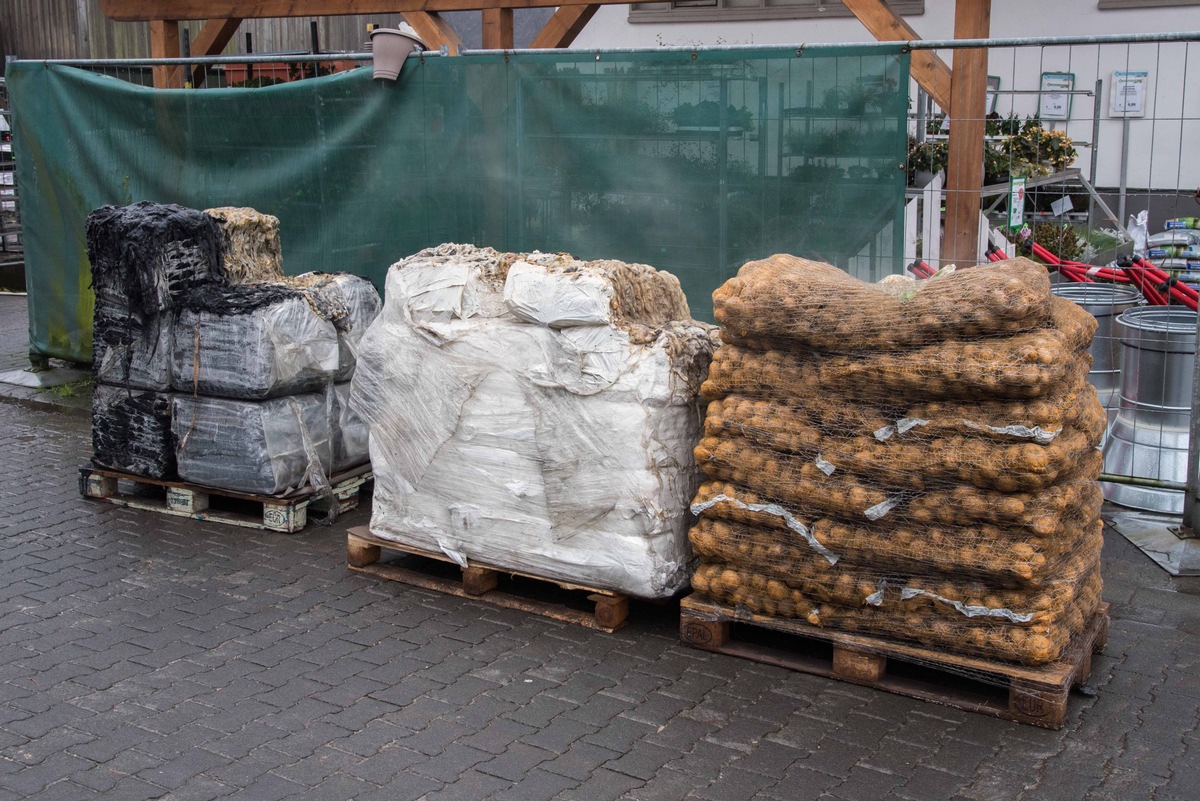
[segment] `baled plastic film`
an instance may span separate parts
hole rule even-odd
[[[332,461],[332,449],[327,398],[322,392],[260,401],[248,401],[177,394],[174,398],[173,426],[179,475],[184,480],[192,483],[249,493],[275,495],[299,488],[313,480],[329,474]]]
[[[332,456],[332,474],[338,474],[365,463],[369,460],[369,427],[349,405],[351,386],[350,382],[328,386]]]
[[[578,275],[636,275],[657,288],[670,283],[644,270],[594,269],[567,256],[505,254],[461,245],[445,245],[419,253],[391,267],[383,312],[362,339],[350,403],[369,424],[372,468],[377,478],[371,529],[379,537],[447,554],[461,564],[476,562],[644,597],[666,597],[685,587],[691,559],[686,537],[689,504],[698,480],[691,452],[700,423],[696,393],[713,349],[712,328],[684,319],[663,323],[653,332],[643,323],[557,327],[521,319],[504,304],[509,266],[537,259],[579,265],[563,275],[547,270],[539,279],[577,284]]]
[[[747,265],[714,296],[723,339],[702,390],[709,403],[696,459],[707,478],[694,499],[691,541],[701,563],[692,582],[703,595],[760,614],[800,617],[815,625],[909,640],[934,648],[1041,665],[1060,657],[1100,605],[1101,494],[1097,486],[1106,416],[1086,378],[1096,320],[1073,303],[1051,296],[1044,269],[1022,259],[883,287],[862,284],[834,269],[786,256]]]
[[[190,294],[176,320],[172,362],[172,380],[176,390],[219,397],[261,399],[320,390],[334,377],[338,367],[338,339],[334,324],[320,316],[302,293],[277,284],[261,284],[232,287],[214,287]]]
[[[366,329],[379,313],[383,303],[373,285],[366,279],[346,273],[331,273],[311,272],[283,279],[282,283],[299,291],[307,298],[319,316],[332,322],[337,332],[338,344],[338,368],[333,380],[339,383],[351,380],[356,363],[358,343]]]
[[[140,323],[173,308],[186,293],[197,287],[224,281],[222,233],[215,220],[200,211],[175,205],[144,201],[126,206],[103,206],[89,213],[86,225],[87,244],[92,276],[92,285],[98,305],[104,305],[121,316],[134,315]]]
[[[155,315],[143,322],[130,315],[123,315],[98,301],[94,314],[93,337],[93,376],[96,382],[122,386],[127,388],[165,392],[171,390],[172,316],[166,313]]]
[[[133,390],[122,387],[97,384],[93,387],[92,406],[92,431],[94,462],[99,465],[136,475],[159,479],[169,479],[175,475],[175,456],[172,438],[172,411],[171,394]]]

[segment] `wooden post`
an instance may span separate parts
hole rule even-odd
[[[488,8],[482,10],[482,49],[514,49],[513,8]]]
[[[152,58],[180,58],[179,24],[177,20],[150,20],[150,41]],[[157,66],[152,69],[154,88],[182,88],[182,72],[178,67],[166,66]]]
[[[978,260],[980,194],[983,178],[983,153],[986,124],[986,88],[988,53],[986,48],[959,49],[954,54],[948,156],[944,244],[945,260],[959,266],[974,266]],[[988,38],[990,29],[991,0],[956,0],[954,38]]]

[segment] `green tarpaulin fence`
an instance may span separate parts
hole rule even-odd
[[[90,361],[92,303],[83,221],[91,208],[146,199],[195,207],[250,206],[280,217],[285,271],[348,271],[368,276],[381,287],[388,265],[426,246],[453,240],[514,250],[569,251],[580,257],[646,262],[679,275],[697,317],[711,319],[711,292],[748,260],[781,251],[819,258],[871,279],[902,270],[908,58],[897,45],[896,51],[847,47],[798,55],[794,49],[717,52],[492,54],[409,60],[396,83],[373,81],[369,68],[259,89],[152,90],[81,68],[20,61],[8,67],[25,241],[32,353],[79,361]]]

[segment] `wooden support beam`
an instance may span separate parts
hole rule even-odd
[[[213,56],[220,55],[235,34],[242,21],[240,18],[208,19],[192,43],[192,55],[199,56]],[[207,70],[206,65],[197,65],[193,71],[192,78],[192,86],[198,86],[203,83]]]
[[[859,20],[878,41],[913,41],[922,38],[882,0],[843,0],[844,4]],[[952,76],[951,69],[931,50],[913,50],[910,55],[910,68],[912,76],[923,89],[932,96],[939,106],[949,114],[952,106],[951,88]]]
[[[631,0],[100,0],[100,7],[105,16],[116,21],[140,21],[161,19],[178,20],[197,20],[219,18],[233,18],[304,17],[419,12],[478,10],[484,5],[495,7],[515,8],[560,7],[566,5],[627,5]]]
[[[954,58],[948,154],[945,227],[943,239],[945,259],[959,266],[974,266],[978,261],[981,189],[983,178],[983,149],[985,145],[986,115],[986,90],[988,50],[983,48],[956,50]],[[991,0],[956,0],[954,34],[956,39],[980,39],[989,37]]]
[[[599,9],[598,5],[593,4],[584,6],[560,6],[531,42],[531,48],[568,48],[586,25],[595,15]]]
[[[179,22],[175,20],[150,20],[150,41],[152,58],[178,58],[180,54]],[[182,88],[181,72],[178,68],[167,66],[155,66],[152,71],[154,88]]]
[[[513,20],[513,8],[488,8],[482,9],[482,49],[513,49],[514,45]]]
[[[456,54],[463,47],[461,38],[451,25],[436,12],[406,11],[403,15],[405,20],[415,31],[427,48],[433,50],[440,49],[443,45],[448,47],[450,54]]]

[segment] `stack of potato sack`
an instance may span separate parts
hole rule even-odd
[[[921,282],[902,279],[867,285],[830,266],[785,255],[747,264],[713,296],[723,339],[701,393],[710,403],[696,459],[707,476],[692,507],[699,519],[690,536],[700,563],[693,587],[713,599],[763,614],[799,618],[814,625],[913,641],[939,649],[1037,665],[1055,660],[1095,613],[1100,600],[1101,494],[1097,484],[1105,413],[1086,378],[1095,320],[1073,303],[1052,296],[1046,270],[1024,259],[943,274]]]

